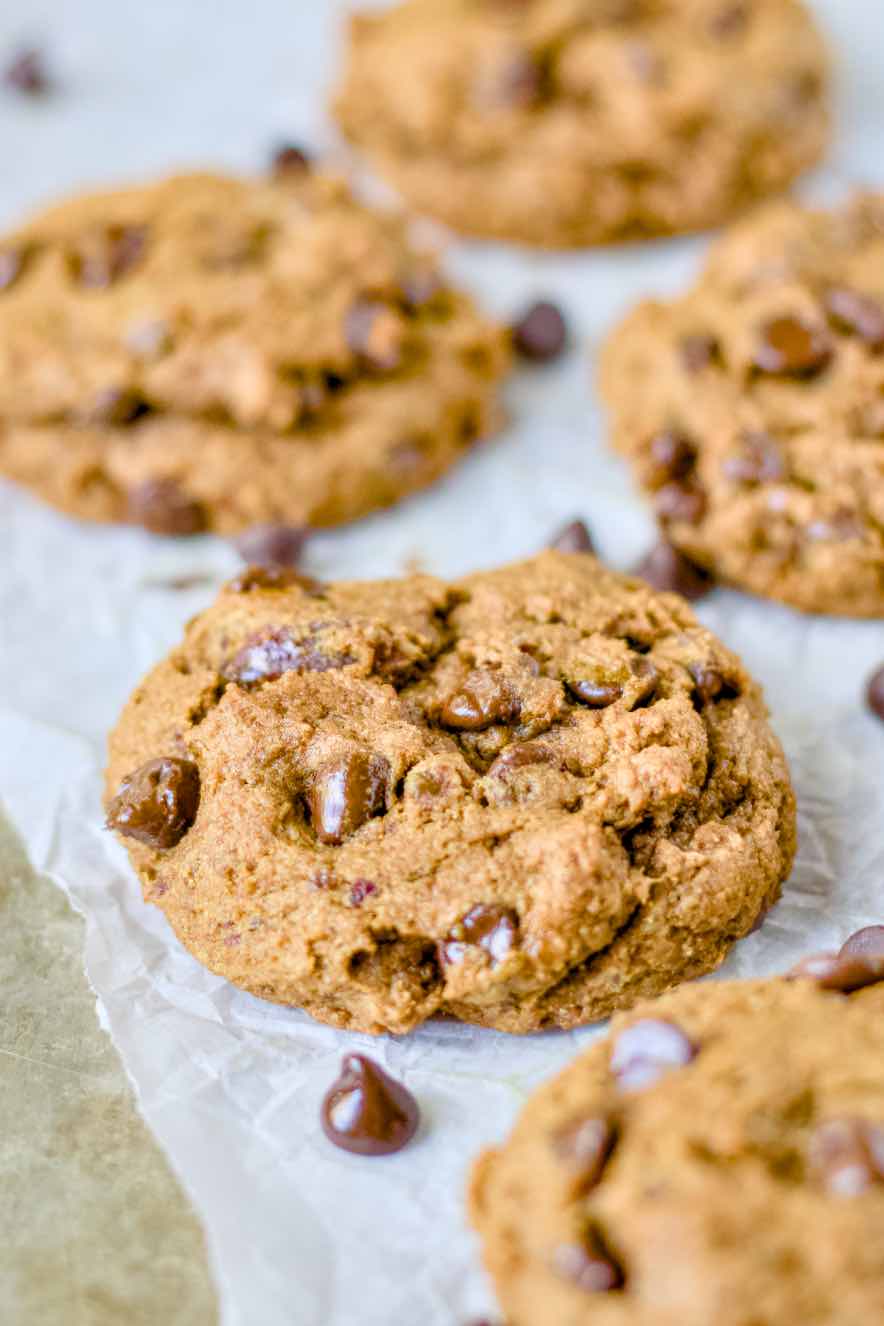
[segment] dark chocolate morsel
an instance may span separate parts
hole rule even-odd
[[[563,351],[567,342],[567,325],[563,315],[557,306],[548,301],[538,301],[527,309],[513,326],[512,333],[514,347],[522,357],[535,363],[547,363],[558,357]]]
[[[629,1026],[615,1038],[610,1058],[610,1067],[620,1087],[626,1090],[642,1090],[654,1084],[667,1072],[688,1065],[696,1055],[697,1050],[683,1031],[672,1022],[659,1019],[640,1019]]]
[[[576,519],[565,525],[553,538],[547,546],[552,550],[568,553],[580,553],[595,554],[595,549],[592,537],[584,521]]]
[[[344,1056],[340,1075],[325,1095],[321,1109],[321,1124],[326,1137],[339,1149],[358,1155],[375,1157],[397,1153],[410,1142],[417,1130],[420,1117],[417,1102],[408,1090],[367,1057],[356,1054]]]
[[[148,762],[124,779],[108,808],[107,826],[124,836],[133,838],[157,850],[167,850],[175,846],[185,835],[195,820],[200,798],[200,780],[198,766],[190,760],[172,757],[162,757]]]

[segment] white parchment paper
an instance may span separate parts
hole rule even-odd
[[[229,547],[217,540],[174,543],[129,530],[78,526],[0,483],[0,799],[22,833],[35,866],[51,874],[88,918],[86,964],[102,1013],[137,1089],[143,1111],[188,1189],[206,1225],[226,1326],[453,1326],[491,1307],[462,1211],[463,1174],[479,1146],[504,1135],[527,1091],[566,1062],[595,1031],[516,1039],[447,1024],[399,1040],[344,1035],[246,996],[200,968],[175,942],[159,911],[145,906],[123,853],[103,830],[98,801],[104,736],[131,688],[238,564]],[[117,0],[5,0],[0,13],[0,47],[33,35],[48,42],[62,85],[56,96],[36,104],[0,92],[0,222],[69,188],[197,164],[255,169],[277,139],[288,136],[325,148],[334,142],[322,101],[332,70],[341,4],[305,0],[121,3]],[[783,902],[727,963],[727,975],[770,973],[884,915],[884,728],[862,710],[863,679],[884,657],[884,624],[805,619],[776,606],[720,590],[699,607],[702,615],[762,679],[790,758],[800,802],[801,855]],[[435,573],[457,573],[530,553],[564,520],[583,514],[612,564],[629,567],[651,536],[650,526],[618,462],[608,455],[583,348],[554,369],[523,374],[508,393],[514,424],[434,490],[391,513],[312,543],[308,568],[321,576],[394,574],[414,557]],[[451,264],[502,314],[541,292],[562,300],[579,341],[593,348],[613,318],[640,294],[677,290],[694,271],[705,241],[687,241],[574,256],[539,256],[495,246],[455,245]],[[824,197],[884,176],[884,11],[872,0],[817,0],[842,57],[841,133],[830,167],[807,185],[809,194]],[[388,1161],[363,1160],[334,1151],[318,1131],[317,1104],[347,1050],[368,1051],[404,1079],[420,1099],[425,1121],[416,1145]]]

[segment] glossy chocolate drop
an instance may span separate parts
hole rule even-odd
[[[406,1146],[417,1130],[420,1117],[418,1105],[411,1093],[365,1056],[354,1054],[343,1057],[341,1075],[325,1095],[321,1110],[321,1123],[326,1136],[336,1147],[357,1155],[378,1156],[393,1154]]]

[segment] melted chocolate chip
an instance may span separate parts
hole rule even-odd
[[[737,692],[717,667],[704,663],[695,663],[688,666],[688,671],[693,679],[695,692],[701,702],[706,703],[728,698],[734,698]]]
[[[313,597],[320,597],[323,591],[322,582],[300,574],[291,568],[278,566],[250,566],[230,581],[227,587],[231,592],[246,593],[256,590],[279,590],[291,588],[296,586]]]
[[[398,316],[382,302],[365,299],[359,299],[350,307],[345,320],[345,337],[348,347],[366,367],[378,372],[391,372],[400,365],[402,357],[402,325]]]
[[[829,336],[824,328],[793,315],[784,315],[765,322],[760,331],[753,361],[757,370],[766,375],[805,378],[816,376],[828,366],[832,356],[832,346]]]
[[[830,1195],[841,1198],[855,1198],[867,1191],[872,1185],[884,1183],[884,1125],[876,1125],[855,1117],[844,1117],[826,1121],[817,1127],[810,1140],[808,1159],[810,1172]]]
[[[598,709],[609,707],[622,697],[624,688],[616,683],[599,679],[568,679],[565,684],[569,692],[581,703],[591,708]]]
[[[87,413],[85,421],[90,424],[123,427],[132,423],[149,412],[149,406],[135,389],[123,387],[109,387],[100,392]]]
[[[580,1242],[561,1244],[555,1249],[552,1260],[553,1268],[559,1276],[568,1280],[583,1292],[591,1294],[611,1292],[622,1287],[624,1283],[624,1275],[615,1258],[606,1246],[600,1231],[594,1227],[590,1227],[585,1232]]]
[[[341,1073],[324,1098],[321,1110],[321,1122],[324,1133],[335,1146],[345,1151],[362,1156],[379,1156],[393,1154],[404,1148],[416,1133],[420,1117],[417,1102],[408,1090],[364,1055],[349,1054],[343,1059]]]
[[[333,623],[320,623],[313,626],[307,635],[295,637],[287,627],[267,627],[257,632],[228,660],[222,665],[221,674],[224,679],[243,686],[276,680],[287,672],[305,673],[338,670],[353,662],[351,654],[339,652],[326,652],[321,645],[321,638]]]
[[[693,469],[696,461],[696,450],[689,438],[685,434],[673,429],[666,429],[654,435],[647,445],[646,462],[643,468],[643,476],[646,484],[651,490],[656,491],[671,483],[686,480]]]
[[[520,705],[510,686],[495,672],[473,671],[467,677],[462,686],[448,697],[441,710],[440,719],[442,725],[456,730],[480,731],[496,724],[507,724],[518,718]]]
[[[632,661],[631,667],[635,681],[632,688],[629,706],[632,710],[642,707],[648,703],[656,694],[660,679],[659,671],[655,664],[645,657]]]
[[[174,479],[170,478],[146,479],[129,493],[128,510],[130,520],[154,533],[181,536],[198,534],[207,528],[207,515],[201,504],[188,496]]]
[[[513,343],[518,353],[524,358],[536,363],[547,363],[557,358],[566,347],[568,334],[565,319],[558,307],[549,301],[538,301],[529,307],[515,323],[512,330]]]
[[[884,722],[884,664],[871,675],[866,688],[866,699],[869,708],[874,715]]]
[[[548,546],[552,550],[568,553],[584,553],[595,555],[595,548],[592,537],[585,523],[580,519],[576,519],[566,525],[553,537]]]
[[[38,48],[30,47],[19,51],[7,66],[4,73],[4,82],[10,87],[29,96],[39,96],[45,94],[51,88],[51,81],[43,54]]]
[[[147,228],[143,226],[109,225],[102,231],[87,237],[82,246],[71,255],[71,267],[76,279],[82,284],[89,287],[104,288],[110,286],[134,268],[141,258],[145,249],[148,235]]]
[[[488,777],[504,777],[510,772],[517,769],[556,762],[555,753],[547,746],[534,742],[524,742],[508,745],[492,764],[488,771]]]
[[[642,1019],[628,1027],[617,1036],[610,1057],[610,1067],[620,1087],[626,1090],[641,1090],[655,1084],[666,1072],[688,1065],[698,1052],[683,1031],[671,1022],[655,1019]]]
[[[656,494],[654,506],[658,520],[665,525],[671,523],[697,524],[704,517],[707,507],[705,492],[695,484],[688,481],[673,481],[665,484]]]
[[[275,151],[272,158],[272,174],[278,178],[290,178],[307,174],[311,168],[311,157],[304,149],[292,143],[286,143],[279,146]]]
[[[198,768],[192,761],[171,757],[151,760],[123,780],[108,809],[107,826],[124,836],[131,837],[157,850],[167,850],[175,846],[185,835],[195,820],[200,798],[200,780]]]
[[[884,349],[884,305],[878,300],[844,287],[831,289],[825,295],[824,302],[827,313],[834,327],[841,331],[858,336],[874,352]]]
[[[302,553],[307,534],[307,529],[280,524],[252,526],[235,540],[236,550],[246,563],[252,566],[277,567],[291,567],[296,565]]]
[[[635,574],[657,591],[677,593],[690,601],[700,600],[714,588],[714,580],[706,571],[692,562],[667,541],[660,541],[635,568]]]
[[[516,911],[496,904],[478,904],[456,923],[439,947],[439,959],[445,965],[453,965],[462,961],[470,947],[478,947],[484,951],[494,964],[503,960],[517,944],[519,921]]]
[[[555,1133],[553,1139],[554,1150],[573,1178],[578,1195],[584,1195],[598,1185],[617,1140],[617,1127],[609,1117],[600,1114],[580,1117],[569,1123]]]
[[[683,337],[678,348],[682,364],[686,371],[693,375],[699,374],[714,364],[721,362],[721,350],[720,343],[717,338],[710,334],[696,334]]]
[[[307,794],[307,800],[312,826],[319,841],[327,845],[338,846],[372,818],[385,812],[387,804],[387,785],[390,773],[389,763],[384,757],[359,750],[354,750],[330,761],[314,773]]]
[[[805,959],[795,966],[789,974],[790,978],[812,979],[821,989],[848,994],[884,981],[884,926],[870,926],[860,930],[848,938],[838,952],[819,953]]]
[[[11,289],[19,279],[23,273],[27,258],[27,251],[21,247],[5,247],[0,250],[0,292]]]
[[[542,71],[538,62],[529,51],[513,51],[507,53],[504,58],[482,66],[474,82],[472,100],[477,109],[489,111],[521,109],[531,106],[539,97],[542,87]]]

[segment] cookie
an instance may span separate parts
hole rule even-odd
[[[304,165],[259,182],[196,174],[64,202],[0,242],[0,471],[69,513],[98,521],[132,521],[159,533],[235,532],[255,524],[334,525],[387,505],[437,479],[496,422],[495,393],[508,359],[507,335],[445,281],[434,257],[413,245],[404,218],[362,205],[342,180]]]
[[[599,1041],[530,1099],[506,1144],[481,1156],[472,1174],[471,1213],[509,1326],[794,1326],[854,1326],[884,1318],[884,1167],[884,984],[849,995],[823,991],[808,980],[695,983],[616,1020],[609,1037]]]
[[[730,583],[807,611],[861,617],[884,617],[884,196],[865,195],[834,211],[806,211],[792,205],[770,206],[719,241],[700,279],[689,293],[670,302],[646,301],[629,315],[603,350],[600,383],[612,417],[614,444],[628,457],[669,538],[689,558]]]
[[[110,740],[108,823],[124,836],[147,900],[160,905],[183,944],[206,966],[263,998],[298,1006],[325,1023],[370,1032],[406,1032],[438,1013],[514,1032],[579,1025],[715,966],[777,898],[794,852],[794,806],[787,768],[757,687],[734,656],[698,623],[686,603],[605,569],[590,555],[547,552],[525,563],[447,583],[426,576],[322,586],[279,570],[245,572],[189,627],[182,645],[138,687]]]
[[[334,105],[340,126],[416,207],[466,233],[551,247],[569,247],[697,229],[720,223],[759,197],[780,190],[823,155],[829,136],[827,52],[807,9],[796,0],[419,0],[408,0],[380,13],[357,15],[351,22],[345,73]]]

